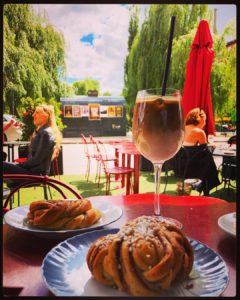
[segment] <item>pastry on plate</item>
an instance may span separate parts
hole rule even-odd
[[[54,230],[69,229],[79,229],[83,228],[88,227],[94,224],[99,220],[101,216],[101,212],[97,209],[92,206],[90,200],[86,199],[79,199],[75,200],[66,199],[62,200],[54,200],[44,201],[46,200],[32,202],[29,207],[29,211],[27,217],[29,224],[36,227],[44,229]]]
[[[91,245],[86,258],[89,269],[96,280],[105,285],[112,286],[135,296],[156,296],[160,294],[162,290],[168,289],[174,281],[184,279],[191,272],[193,264],[193,249],[188,239],[185,235],[182,230],[171,224],[158,221],[156,217],[152,216],[141,216],[129,222],[120,228],[119,232],[115,234],[111,234],[99,238]]]

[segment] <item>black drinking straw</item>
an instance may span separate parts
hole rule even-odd
[[[168,41],[168,47],[167,52],[166,63],[164,75],[162,86],[162,96],[164,96],[166,92],[166,87],[167,81],[169,70],[171,54],[172,44],[174,29],[175,20],[175,16],[171,16],[170,29]]]

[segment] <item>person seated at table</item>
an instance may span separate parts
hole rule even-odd
[[[203,129],[206,123],[206,114],[202,109],[198,108],[193,108],[187,115],[185,121],[185,135],[184,139],[183,146],[179,151],[174,158],[177,162],[178,166],[181,170],[176,171],[180,177],[189,178],[197,178],[204,179],[199,185],[196,189],[204,192],[204,195],[209,195],[209,191],[220,184],[217,168],[215,163],[211,152],[208,147],[207,142],[207,138],[205,133]]]
[[[29,153],[28,157],[26,161],[21,163],[15,163],[3,162],[3,174],[17,174],[40,175],[48,175],[50,172],[51,162],[54,158],[58,156],[62,136],[57,126],[56,121],[53,105],[42,104],[42,105],[37,106],[33,114],[33,122],[36,128],[30,140]],[[14,187],[20,184],[15,182],[14,182]]]
[[[199,145],[208,143],[208,146],[211,152],[216,148],[216,144],[214,144],[213,139],[213,135],[208,135],[208,139],[207,137],[204,130],[203,129],[206,124],[206,115],[204,111],[202,109],[198,108],[193,108],[187,115],[185,121],[185,135],[183,145],[188,146]]]
[[[204,130],[203,129],[206,123],[206,115],[204,111],[199,108],[195,108],[188,112],[188,113],[185,119],[185,133],[183,145],[188,146],[192,146],[196,145],[205,144],[207,143],[207,138]]]

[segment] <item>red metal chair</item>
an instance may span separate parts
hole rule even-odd
[[[101,159],[100,162],[103,167],[106,179],[106,195],[108,195],[110,190],[111,176],[113,175],[115,178],[117,175],[121,177],[125,175],[126,175],[127,182],[126,183],[126,194],[128,195],[132,189],[132,185],[131,180],[134,169],[132,168],[118,166],[109,168],[107,165],[108,162]],[[98,178],[98,187],[100,183],[100,175]]]
[[[58,157],[54,157],[56,158],[52,159],[51,164],[52,169],[53,173],[54,178],[56,176],[58,176],[59,181],[60,179],[60,175],[58,165]]]
[[[10,209],[12,209],[12,203],[11,199],[15,193],[19,191],[22,188],[30,187],[35,186],[51,187],[55,189],[64,199],[68,198],[62,188],[64,188],[68,191],[69,191],[78,199],[82,199],[82,196],[75,190],[72,187],[65,183],[61,181],[48,177],[47,175],[43,176],[32,175],[18,174],[5,174],[3,175],[3,179],[4,181],[11,180],[25,180],[20,184],[11,190],[11,191],[7,196],[3,206],[3,213],[7,212]]]
[[[96,140],[91,136],[93,135],[89,135],[90,140],[93,145],[94,145],[95,149],[94,159],[95,159],[97,164],[97,168],[96,173],[95,180],[96,182],[99,177],[101,172],[101,162],[100,164],[101,158],[101,151],[98,145]]]
[[[90,173],[91,161],[91,159],[98,159],[98,153],[92,153],[90,152],[86,138],[83,133],[81,133],[81,137],[84,145],[84,150],[85,156],[87,159],[87,164],[85,176],[87,180],[88,181]]]
[[[89,137],[92,143],[93,144],[95,145],[96,153],[95,158],[97,162],[97,170],[96,174],[95,181],[100,181],[101,173],[101,160],[103,160],[106,162],[114,162],[115,165],[118,165],[118,157],[107,154],[107,151],[104,144],[101,140],[96,140],[91,136],[93,135],[89,135]],[[99,184],[98,185],[99,187]]]
[[[119,166],[109,167],[108,164],[110,161],[114,161],[118,158],[114,157],[108,157],[106,150],[107,149],[103,150],[104,146],[102,141],[97,141],[91,136],[90,135],[90,139],[95,145],[99,155],[97,159],[99,164],[97,176],[98,180],[97,184],[100,185],[101,171],[101,167],[102,165],[105,174],[106,180],[106,194],[108,195],[110,190],[111,176],[118,177],[125,177],[125,174],[127,179],[126,186],[126,194],[130,194],[130,190],[132,190],[131,178],[134,171],[134,169],[132,168]],[[101,152],[101,148],[102,146],[102,150]]]

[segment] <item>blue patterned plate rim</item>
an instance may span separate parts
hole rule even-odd
[[[119,229],[116,228],[112,229],[105,229],[93,231],[81,234],[68,239],[60,243],[51,250],[45,257],[41,267],[43,279],[49,290],[56,296],[84,296],[129,297],[130,295],[124,292],[119,291],[110,287],[104,286],[96,281],[92,276],[87,266],[86,259],[87,252],[90,246],[98,237],[116,233]],[[201,242],[191,238],[188,238],[192,245],[194,252],[194,262],[193,269],[188,279],[180,283],[173,284],[170,289],[161,293],[159,297],[189,297],[202,296],[206,297],[213,296],[220,296],[227,286],[229,281],[229,272],[226,264],[222,257],[213,250]]]

